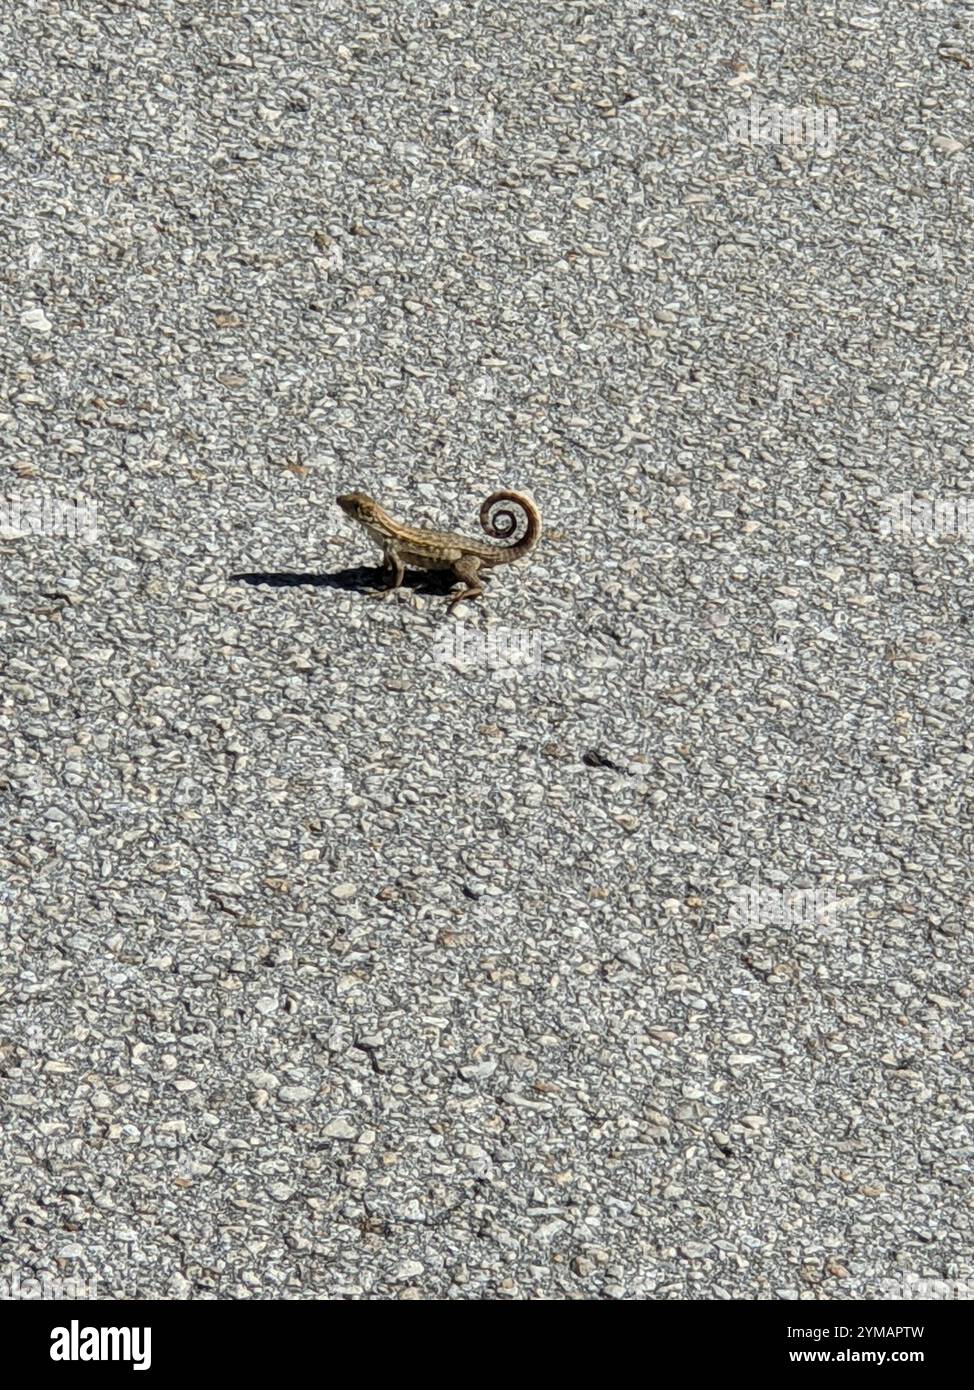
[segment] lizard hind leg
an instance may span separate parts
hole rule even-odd
[[[480,562],[475,556],[465,556],[453,563],[452,570],[455,577],[463,582],[465,586],[458,594],[451,596],[448,605],[448,611],[452,611],[457,604],[468,598],[473,599],[481,596],[484,592],[483,577],[480,573]]]

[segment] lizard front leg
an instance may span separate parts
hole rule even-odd
[[[369,591],[369,595],[372,599],[381,600],[402,585],[405,567],[393,546],[383,545],[383,570],[387,578],[387,582],[380,586]]]
[[[401,587],[404,578],[405,566],[394,546],[386,546],[384,550],[384,565],[390,576],[389,583],[385,586],[387,591],[392,591]]]
[[[452,564],[452,571],[455,577],[463,581],[466,587],[448,601],[448,611],[452,612],[453,608],[466,598],[478,598],[484,593],[483,578],[480,573],[480,560],[474,556],[463,556]]]

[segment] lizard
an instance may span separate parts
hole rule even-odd
[[[406,525],[396,521],[369,495],[358,491],[337,496],[336,501],[344,513],[363,527],[383,552],[385,566],[390,574],[389,591],[401,587],[406,567],[451,572],[466,587],[448,600],[448,612],[464,599],[480,597],[484,592],[483,569],[521,559],[535,548],[541,533],[541,519],[538,509],[529,498],[512,491],[496,491],[484,501],[480,510],[480,524],[489,537],[506,538],[512,535],[518,524],[517,516],[509,509],[494,511],[498,503],[513,503],[523,511],[527,524],[523,538],[508,545],[497,546],[459,534]]]

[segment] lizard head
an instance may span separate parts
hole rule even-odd
[[[380,509],[373,499],[363,492],[353,492],[348,494],[338,495],[336,501],[346,515],[363,524],[375,524],[380,518]]]

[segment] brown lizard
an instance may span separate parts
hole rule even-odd
[[[385,566],[390,572],[389,590],[400,588],[406,567],[449,571],[466,586],[448,601],[449,611],[464,599],[478,597],[483,594],[483,568],[516,561],[531,552],[537,544],[541,530],[540,514],[531,499],[515,492],[499,491],[487,498],[480,508],[480,522],[486,534],[499,538],[511,537],[518,524],[517,516],[507,508],[494,512],[494,507],[501,502],[513,503],[522,510],[528,523],[521,540],[505,546],[495,546],[460,534],[410,526],[397,522],[367,494],[355,492],[338,496],[336,500],[346,515],[362,525],[383,552]]]

